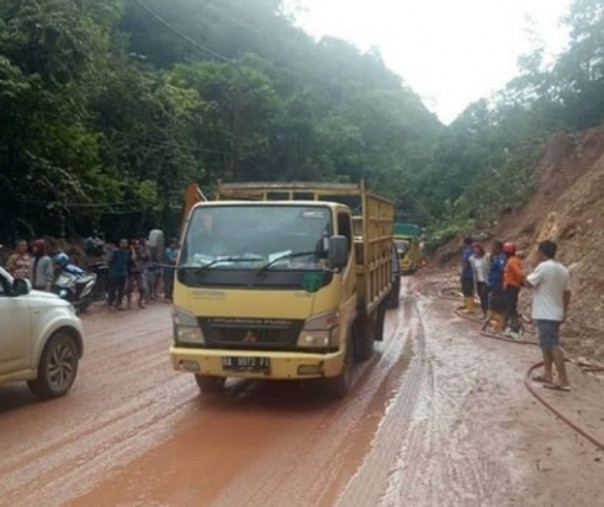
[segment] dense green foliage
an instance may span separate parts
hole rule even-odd
[[[532,167],[546,136],[558,129],[576,130],[599,124],[604,118],[604,11],[597,0],[576,0],[567,21],[573,33],[570,47],[549,69],[544,66],[542,49],[522,59],[522,72],[497,97],[472,104],[449,128],[444,128],[397,76],[387,69],[376,52],[363,54],[350,44],[329,37],[317,43],[300,31],[280,9],[280,0],[105,0],[96,3],[79,0],[0,0],[0,214],[0,237],[85,234],[98,225],[115,237],[159,225],[174,232],[184,187],[195,180],[209,192],[217,180],[297,180],[365,181],[395,200],[401,214],[416,213],[431,222],[436,240],[496,217],[504,208],[516,206],[530,195]]]
[[[407,181],[427,164],[442,126],[384,65],[378,54],[362,54],[349,44],[330,38],[316,44],[279,11],[279,1],[267,0],[164,0],[83,2],[79,0],[0,0],[0,165],[3,177],[0,193],[0,209],[5,219],[0,226],[0,236],[87,233],[95,224],[116,234],[133,233],[159,223],[173,232],[185,186],[193,180],[210,190],[217,180],[367,180],[370,186],[384,190],[403,207],[413,207],[415,198]]]
[[[545,65],[543,48],[536,48],[534,52],[519,59],[520,74],[492,99],[479,101],[470,106],[447,130],[439,142],[432,165],[420,175],[416,190],[425,209],[434,220],[429,246],[435,247],[459,233],[476,232],[505,211],[524,204],[533,191],[533,170],[547,138],[556,131],[575,132],[601,124],[604,120],[604,6],[600,0],[575,0],[569,14],[564,21],[570,29],[571,40],[568,49],[559,56],[553,64]]]

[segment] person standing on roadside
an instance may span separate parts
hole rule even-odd
[[[488,275],[488,289],[489,311],[488,320],[483,329],[484,331],[492,321],[496,331],[500,331],[502,328],[505,309],[505,300],[503,288],[503,284],[504,272],[507,261],[507,257],[503,252],[503,243],[497,240],[492,243],[490,265]]]
[[[143,236],[140,236],[138,242],[137,253],[138,259],[137,261],[142,273],[142,279],[144,286],[144,292],[148,301],[155,298],[153,287],[154,283],[154,270],[150,248],[147,243],[147,239]]]
[[[470,263],[472,267],[478,295],[480,299],[482,312],[483,312],[483,319],[487,319],[488,305],[488,284],[487,286],[490,259],[482,245],[479,243],[473,243],[472,248],[473,254],[470,258]]]
[[[32,245],[33,261],[30,266],[30,278],[33,289],[43,291],[50,292],[51,290],[54,279],[53,265],[52,260],[47,254],[47,249],[45,241],[42,238],[33,242]]]
[[[130,243],[129,267],[127,289],[127,309],[131,309],[132,295],[136,289],[139,295],[138,305],[141,309],[145,309],[148,298],[146,291],[147,284],[144,279],[144,274],[140,264],[140,245],[137,239],[133,239]]]
[[[462,268],[461,275],[461,286],[464,299],[464,306],[458,308],[468,313],[473,313],[475,309],[474,292],[474,274],[470,260],[473,254],[472,246],[474,242],[472,238],[464,238],[461,259]]]
[[[122,304],[126,287],[128,276],[130,252],[127,239],[121,239],[118,244],[118,248],[111,253],[108,264],[109,269],[108,304],[110,310],[114,308],[118,310],[123,310]]]
[[[524,280],[524,277],[521,260],[516,251],[516,244],[512,242],[506,242],[503,246],[503,251],[507,259],[504,271],[504,287],[505,309],[505,315],[503,328],[504,332],[511,333],[516,333],[519,328],[518,302],[520,290]]]
[[[29,279],[30,275],[31,258],[27,250],[27,241],[20,239],[15,242],[15,252],[9,256],[6,267],[7,272],[14,278],[25,279]]]
[[[164,296],[167,301],[172,301],[173,297],[174,277],[177,260],[179,252],[178,241],[177,239],[173,238],[165,251],[164,258],[165,265],[163,273],[164,277]]]
[[[544,363],[544,374],[533,378],[534,381],[543,382],[544,387],[564,391],[571,391],[566,371],[564,354],[560,346],[559,334],[561,325],[566,319],[571,297],[569,270],[556,260],[557,244],[551,241],[543,241],[538,247],[539,263],[537,267],[525,280],[526,284],[534,289],[532,312],[532,317],[538,330],[539,342],[542,351]],[[559,382],[554,383],[553,378],[553,365],[555,365]]]

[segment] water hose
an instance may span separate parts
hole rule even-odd
[[[564,415],[561,411],[547,401],[534,387],[531,380],[533,372],[543,366],[544,362],[539,362],[530,367],[527,371],[524,378],[524,384],[528,391],[548,410],[577,433],[601,450],[604,450],[604,442],[599,439]],[[538,346],[538,343],[523,341],[519,341],[502,336],[493,334],[486,331],[481,331],[480,334],[485,337],[496,340],[521,345]],[[604,367],[597,366],[583,362],[566,359],[567,362],[574,364],[591,373],[604,372]],[[476,323],[480,321],[472,316],[455,310],[454,314],[465,319]],[[452,296],[445,296],[443,292],[453,290],[451,289],[442,289],[439,296],[443,299],[454,300],[460,299]]]

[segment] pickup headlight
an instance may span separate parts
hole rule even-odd
[[[205,344],[204,336],[195,316],[183,310],[175,308],[173,314],[173,328],[174,340],[176,344],[195,345],[201,345]]]
[[[304,327],[299,336],[297,346],[300,348],[336,348],[339,343],[339,313],[333,312],[308,319],[305,323]]]

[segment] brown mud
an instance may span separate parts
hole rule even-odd
[[[346,400],[335,402],[326,396],[320,383],[281,383],[229,381],[222,396],[201,396],[192,377],[171,371],[166,350],[170,343],[170,310],[168,305],[110,315],[99,309],[84,318],[87,350],[74,391],[68,397],[48,403],[37,402],[22,385],[0,387],[0,505],[5,506],[284,506],[417,506],[598,505],[603,497],[604,456],[549,413],[531,397],[522,384],[523,373],[539,359],[537,350],[481,338],[475,324],[452,314],[453,303],[433,296],[442,280],[420,276],[403,280],[401,309],[388,312],[384,342],[371,360],[356,367],[354,390]],[[576,388],[571,394],[547,393],[552,400],[604,439],[603,381],[573,368],[570,375]]]

